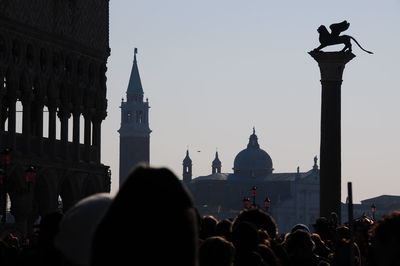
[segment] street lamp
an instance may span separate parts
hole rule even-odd
[[[252,192],[253,202],[253,206],[256,207],[256,193],[257,187],[255,186],[253,186],[251,190]]]
[[[372,203],[371,208],[372,218],[375,222],[375,217],[376,207],[374,203]]]
[[[265,201],[264,199],[264,206],[266,211],[268,212],[269,210],[271,201],[269,197],[266,197]]]
[[[2,171],[1,180],[1,184],[4,196],[3,210],[1,222],[3,224],[7,223],[6,222],[6,218],[7,200],[8,185],[7,178],[7,170],[8,166],[11,162],[11,149],[9,148],[5,148],[1,154],[1,163],[3,167]]]
[[[245,197],[243,200],[243,208],[246,209],[250,208],[251,205],[250,200],[248,197]]]

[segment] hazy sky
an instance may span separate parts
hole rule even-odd
[[[319,67],[307,52],[319,45],[317,29],[321,24],[325,25],[348,20],[351,26],[345,33],[356,38],[365,49],[373,51],[373,55],[366,54],[354,44],[353,51],[356,56],[346,67],[343,78],[342,95],[342,200],[347,196],[347,182],[353,182],[353,195],[355,202],[384,194],[400,195],[400,155],[400,103],[399,81],[400,75],[400,1],[305,1],[229,0],[110,0],[110,39],[111,55],[108,62],[108,116],[103,124],[102,162],[111,167],[113,179],[112,189],[114,193],[118,188],[120,108],[121,98],[125,96],[133,60],[134,47],[139,48],[138,63],[145,95],[150,101],[151,164],[156,167],[169,167],[181,178],[183,158],[188,147],[192,159],[194,176],[211,174],[211,163],[218,148],[223,172],[232,172],[233,161],[237,153],[246,147],[254,125],[260,146],[272,157],[275,172],[295,172],[297,167],[306,172],[312,168],[314,155],[319,156],[320,128],[320,103],[321,89]],[[327,50],[343,48],[338,45]]]

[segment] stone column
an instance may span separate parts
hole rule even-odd
[[[61,151],[62,156],[61,157],[66,160],[68,160],[69,156],[68,151],[68,119],[70,118],[71,114],[68,110],[67,107],[63,106],[64,107],[61,107],[58,113],[58,116],[60,120],[61,124],[61,145],[62,153]]]
[[[320,149],[320,216],[330,217],[331,212],[337,213],[340,222],[341,214],[341,92],[342,76],[345,66],[355,55],[350,52],[333,52],[311,51],[309,53],[318,63],[320,69],[322,90],[321,97],[321,126]]]
[[[10,98],[9,100],[8,119],[8,123],[9,141],[9,145],[12,150],[16,150],[16,98]]]
[[[73,112],[73,159],[76,161],[80,161],[80,120],[81,112],[78,107]]]
[[[86,162],[90,162],[91,160],[91,141],[92,131],[91,127],[92,119],[92,111],[90,110],[88,110],[84,112],[84,151],[84,159]]]
[[[54,157],[55,156],[56,136],[56,113],[57,107],[56,100],[52,99],[51,98],[48,108],[49,113],[48,118],[48,128],[49,148],[49,153],[50,157]]]
[[[22,126],[22,130],[24,145],[24,152],[29,155],[31,148],[30,146],[31,142],[31,96],[29,93],[25,93],[25,94],[22,100],[23,110]]]
[[[0,77],[0,82],[2,86],[0,86],[0,132],[3,132],[5,129],[5,123],[7,116],[6,118],[7,112],[6,114],[5,100],[2,100],[5,98],[6,92],[5,86],[4,81],[4,74],[2,74]],[[0,73],[4,73],[1,70]]]
[[[36,152],[39,156],[43,156],[43,111],[44,105],[42,100],[37,100],[36,102],[35,100],[35,105],[32,109],[35,119],[34,134],[37,139],[37,143]]]
[[[104,116],[99,114],[95,114],[93,117],[93,134],[92,139],[93,137],[92,143],[95,148],[96,153],[94,156],[93,161],[97,163],[100,163],[101,161],[101,124],[104,118]]]

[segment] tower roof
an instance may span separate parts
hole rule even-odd
[[[186,155],[183,161],[183,164],[191,164],[192,162],[192,161],[189,155],[189,151],[187,149]]]
[[[215,158],[212,163],[213,166],[221,166],[221,162],[218,157],[218,151],[217,153],[216,151]]]
[[[134,53],[134,60],[132,68],[129,82],[127,90],[127,94],[136,94],[143,95],[143,90],[139,73],[136,56],[137,52],[137,48],[135,48]]]

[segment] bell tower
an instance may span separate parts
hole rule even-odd
[[[221,168],[222,164],[219,158],[218,157],[218,152],[216,152],[215,157],[215,158],[212,163],[212,174],[221,173]]]
[[[119,179],[121,185],[134,167],[140,163],[150,164],[150,135],[151,131],[149,127],[149,103],[147,98],[145,102],[143,99],[144,94],[139,73],[136,56],[137,54],[137,47],[134,50],[134,59],[129,82],[126,94],[126,101],[122,100],[120,108],[121,108],[121,126],[118,131],[120,135],[120,156]]]
[[[187,150],[186,153],[186,155],[183,161],[183,175],[182,173],[183,178],[183,182],[186,183],[190,183],[192,179],[192,161],[189,155],[189,150]]]

